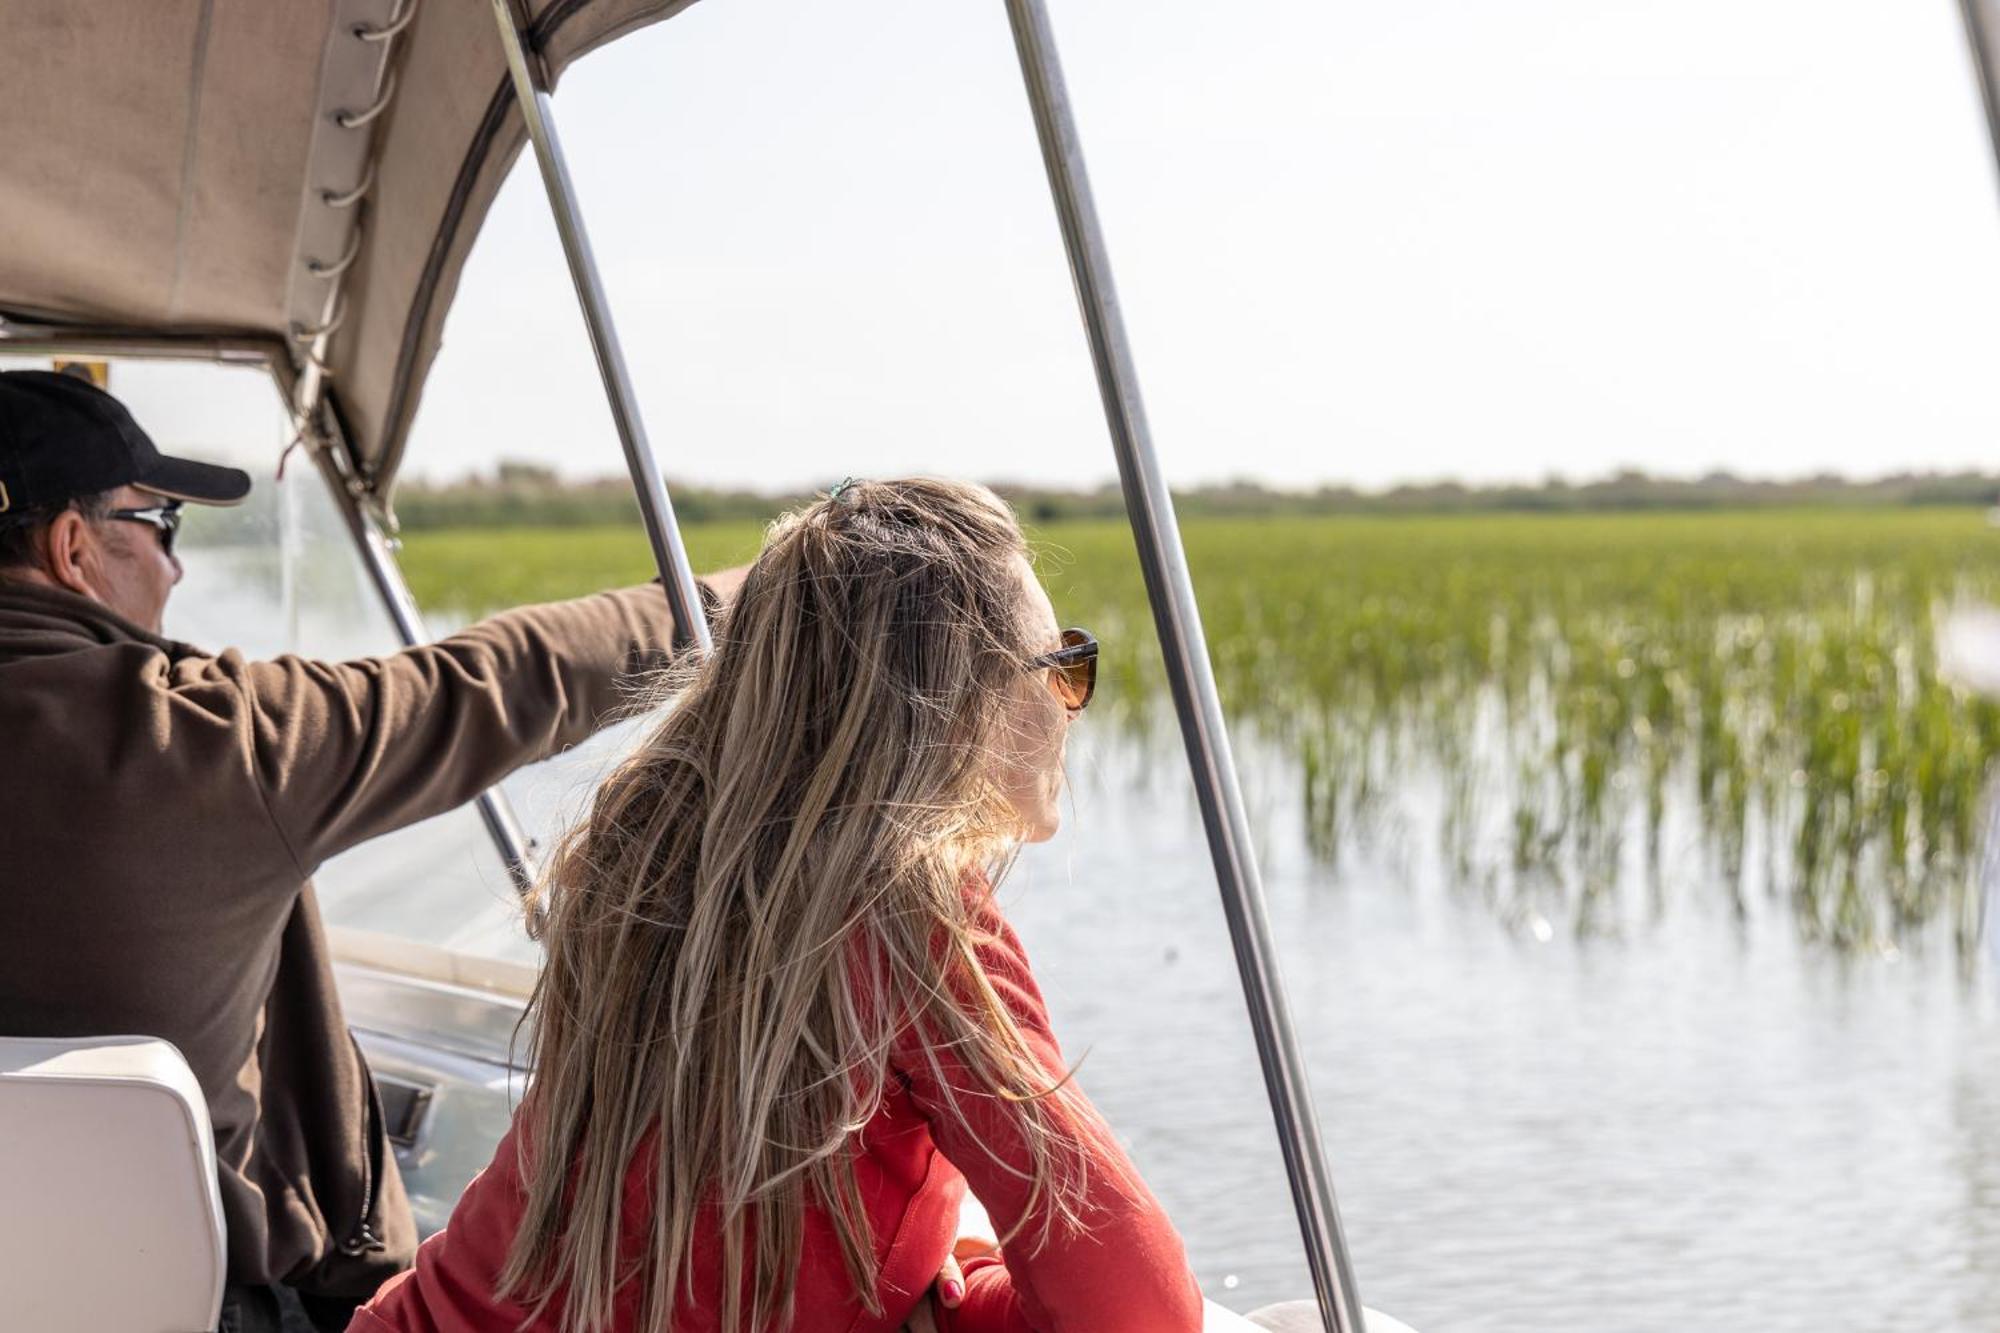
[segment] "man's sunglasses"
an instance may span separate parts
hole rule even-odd
[[[1061,631],[1062,647],[1029,660],[1024,664],[1027,670],[1049,670],[1051,687],[1066,708],[1073,712],[1084,709],[1093,697],[1096,682],[1099,644],[1091,633],[1078,627]]]
[[[108,512],[107,518],[150,525],[159,531],[162,551],[171,557],[182,517],[180,501],[174,501],[162,505],[145,508],[114,509]]]

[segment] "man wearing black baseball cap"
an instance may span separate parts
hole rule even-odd
[[[98,600],[141,627],[158,632],[168,594],[182,572],[172,553],[183,502],[232,506],[248,496],[251,480],[242,470],[162,455],[119,401],[79,376],[45,371],[0,372],[0,566],[29,581],[43,581]],[[131,525],[151,525],[154,535],[128,530]]]
[[[229,1244],[224,1329],[277,1329],[283,1308],[323,1329],[344,1329],[352,1308],[413,1257],[416,1231],[365,1066],[346,1031],[310,874],[338,851],[465,803],[513,769],[579,742],[630,705],[629,671],[665,659],[675,628],[662,591],[653,584],[504,613],[437,643],[361,662],[248,661],[233,650],[216,654],[160,637],[162,610],[182,571],[172,549],[182,503],[234,504],[250,489],[244,472],[162,455],[119,402],[88,383],[41,371],[0,374],[0,836],[0,1036],[156,1035],[187,1057],[209,1103]]]

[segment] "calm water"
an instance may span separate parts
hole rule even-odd
[[[1506,929],[1482,904],[1435,888],[1444,878],[1406,845],[1355,858],[1337,877],[1311,865],[1280,782],[1266,789],[1265,864],[1271,908],[1365,1298],[1424,1329],[2000,1328],[2000,1028],[1990,996],[1958,982],[1953,956],[1844,958],[1801,948],[1779,910],[1742,927],[1691,853],[1621,932],[1579,939],[1569,930]],[[1206,1288],[1249,1305],[1307,1287],[1191,796],[1177,773],[1147,789],[1127,771],[1133,756],[1110,754],[1082,781],[1071,829],[1023,868],[1013,902],[1073,1053],[1092,1047],[1084,1076],[1189,1234]]]
[[[1580,934],[1562,910],[1498,915],[1479,893],[1452,889],[1422,835],[1440,794],[1417,772],[1335,871],[1308,857],[1290,768],[1240,737],[1286,978],[1309,1059],[1363,1298],[1425,1330],[2000,1329],[2000,1019],[1990,958],[1967,976],[1950,950],[1846,956],[1799,944],[1783,905],[1754,899],[1744,920],[1715,880],[1682,813],[1671,819],[1658,875],[1634,864],[1611,908]],[[1085,727],[1074,733],[1074,804],[1064,833],[1025,856],[1002,893],[1030,949],[1070,1057],[1186,1234],[1205,1289],[1238,1309],[1310,1292],[1197,815],[1179,757]],[[321,877],[331,919],[522,957],[503,876],[470,816],[453,816],[360,851]],[[601,743],[510,783],[530,823],[545,833],[568,817],[611,751]],[[296,631],[307,643],[369,646],[380,630],[327,616]],[[169,626],[187,638],[235,619],[259,593],[246,582],[217,613]]]

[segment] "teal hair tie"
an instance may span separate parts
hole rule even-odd
[[[860,479],[850,476],[845,478],[829,490],[827,498],[831,501],[840,502],[848,500],[848,493],[854,488],[862,484]]]

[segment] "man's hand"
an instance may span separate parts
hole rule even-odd
[[[745,564],[703,575],[701,580],[717,597],[721,607],[725,608],[732,603],[750,568]]]

